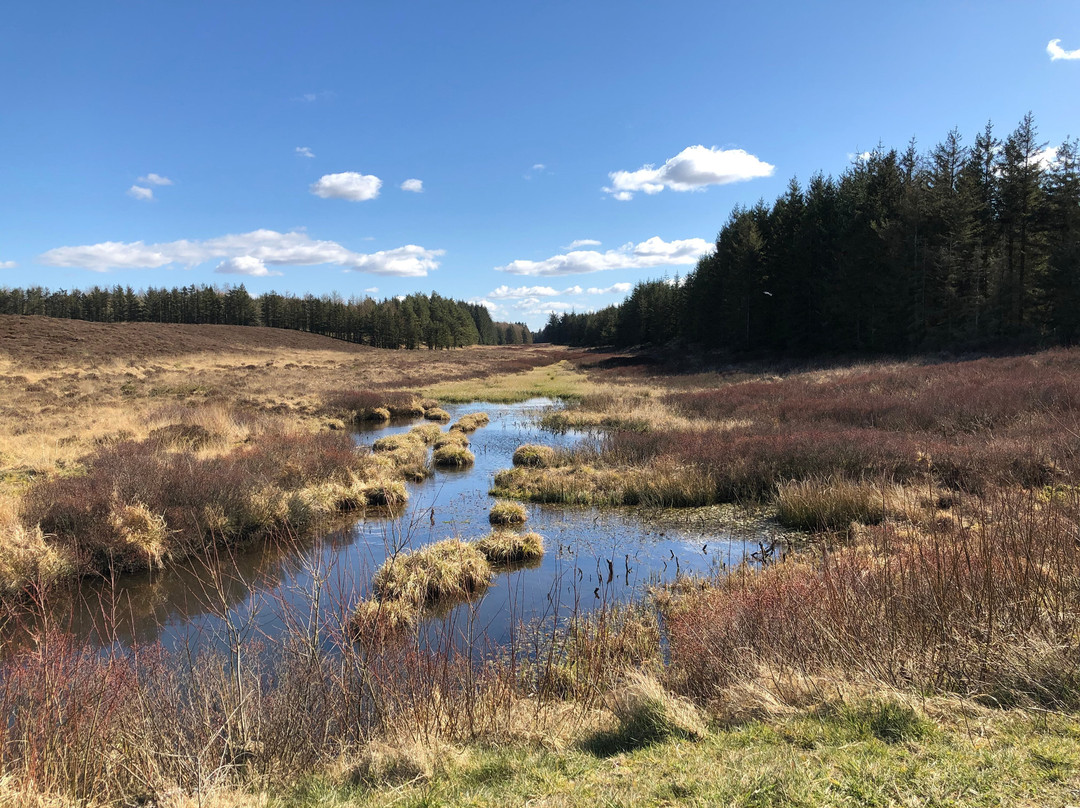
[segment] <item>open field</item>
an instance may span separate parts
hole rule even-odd
[[[151,567],[246,541],[272,539],[287,549],[289,535],[336,513],[400,505],[406,477],[424,474],[427,446],[464,449],[478,416],[450,428],[420,419],[442,400],[563,394],[570,403],[549,417],[551,426],[596,428],[599,438],[577,452],[526,446],[495,483],[500,495],[560,503],[684,505],[737,501],[807,532],[799,546],[761,547],[756,562],[656,590],[641,602],[575,615],[562,625],[522,626],[506,648],[456,644],[472,627],[452,624],[435,642],[420,642],[419,612],[442,601],[469,600],[500,562],[543,551],[539,536],[494,533],[473,558],[456,544],[432,565],[419,553],[398,555],[381,574],[379,600],[339,603],[312,591],[322,621],[297,612],[271,649],[236,626],[217,651],[183,659],[160,648],[97,652],[45,621],[31,644],[0,661],[1,804],[299,805],[304,806],[465,804],[996,805],[1072,805],[1080,788],[1080,586],[1080,486],[1080,352],[1064,350],[953,363],[874,363],[778,372],[756,367],[669,375],[643,357],[576,353],[541,346],[432,352],[380,351],[266,329],[154,326],[130,341],[128,327],[0,317],[0,327],[22,337],[0,343],[1,434],[0,573],[31,611],[57,595],[42,582],[104,569]],[[380,441],[374,454],[354,451],[345,422],[408,412],[422,426]]]

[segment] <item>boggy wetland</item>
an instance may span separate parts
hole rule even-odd
[[[1068,348],[1004,357],[766,366],[534,346],[480,346],[450,351],[385,351],[295,332],[222,326],[111,325],[5,316],[0,319],[0,574],[4,590],[0,701],[4,804],[314,805],[545,802],[586,805],[615,794],[626,803],[680,800],[726,804],[886,804],[926,794],[939,804],[984,804],[970,794],[1046,803],[1065,801],[1077,785],[1078,641],[1080,354]]]

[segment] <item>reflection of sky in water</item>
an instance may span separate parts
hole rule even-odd
[[[460,472],[437,470],[430,479],[410,486],[410,503],[405,513],[395,518],[371,517],[298,546],[266,546],[222,558],[220,563],[194,562],[151,575],[126,576],[113,587],[99,583],[82,588],[83,607],[57,610],[75,615],[69,628],[78,635],[92,635],[96,626],[115,621],[121,643],[162,641],[168,648],[217,642],[227,621],[250,637],[273,643],[287,624],[307,625],[316,613],[319,621],[336,626],[358,600],[369,592],[372,574],[394,546],[416,547],[449,537],[476,539],[489,532],[488,512],[494,500],[488,493],[496,471],[510,466],[514,449],[526,442],[567,447],[587,437],[579,433],[556,435],[538,430],[536,420],[550,401],[539,399],[515,405],[472,404],[446,407],[453,417],[482,410],[491,416],[491,424],[469,435],[476,465]],[[716,509],[652,513],[637,510],[528,505],[527,529],[543,534],[548,552],[537,566],[498,573],[494,582],[479,600],[432,619],[433,628],[481,631],[497,643],[521,620],[531,620],[624,600],[647,584],[739,562],[770,529],[760,519],[740,526],[716,518]],[[409,431],[416,421],[358,432],[357,442],[368,445],[379,436]]]

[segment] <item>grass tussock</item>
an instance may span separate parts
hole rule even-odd
[[[877,524],[885,518],[885,496],[879,487],[865,482],[855,482],[847,480],[825,479],[783,483],[779,486],[776,500],[778,520],[785,526],[797,529],[815,531],[846,529],[852,523]]]
[[[464,468],[473,464],[475,460],[473,453],[463,446],[450,444],[435,449],[433,453],[433,462],[436,467],[445,468]]]
[[[432,445],[436,450],[448,446],[454,446],[463,448],[467,448],[470,442],[467,436],[464,432],[455,430],[441,433],[435,439]]]
[[[687,700],[671,694],[652,675],[638,671],[632,671],[622,685],[611,692],[608,698],[608,706],[618,722],[618,729],[609,740],[624,748],[632,748],[672,739],[699,740],[705,737],[707,730],[697,708]],[[599,738],[593,738],[595,745]]]
[[[476,549],[493,565],[502,566],[531,563],[540,560],[544,553],[544,541],[542,536],[536,532],[495,531],[475,542]]]
[[[414,630],[419,622],[419,612],[417,604],[408,600],[392,598],[366,600],[359,602],[350,615],[350,628],[356,637],[367,643],[382,645],[396,637]]]
[[[380,567],[373,580],[373,588],[380,601],[396,601],[423,606],[469,598],[486,587],[491,581],[492,571],[485,557],[473,545],[454,539],[447,539],[391,558]]]
[[[486,426],[490,423],[490,418],[488,414],[483,412],[478,412],[461,416],[458,421],[451,425],[450,431],[459,431],[465,433],[470,433],[475,431],[479,428]]]
[[[443,423],[448,423],[451,419],[450,414],[445,410],[439,407],[435,406],[425,410],[423,417],[428,420]]]
[[[513,455],[513,465],[534,468],[548,468],[556,465],[556,452],[552,447],[534,444],[526,444],[517,448]]]
[[[489,522],[493,525],[517,525],[524,524],[527,519],[527,512],[524,506],[519,503],[503,501],[493,505],[489,513]]]

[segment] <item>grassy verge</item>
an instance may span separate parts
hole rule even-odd
[[[632,750],[591,750],[588,742],[560,750],[523,746],[475,746],[446,757],[444,764],[426,769],[417,763],[407,781],[346,784],[320,778],[305,783],[290,793],[273,795],[269,805],[301,807],[459,805],[477,806],[521,804],[575,806],[614,805],[846,806],[897,805],[984,806],[1071,805],[1080,781],[1080,734],[1069,717],[978,711],[952,704],[927,704],[927,711],[894,702],[870,701],[710,732],[700,741],[672,739]]]

